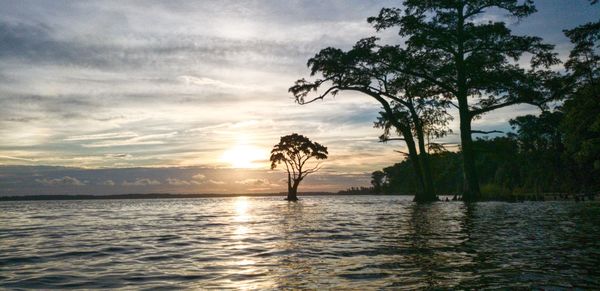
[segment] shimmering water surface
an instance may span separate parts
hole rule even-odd
[[[300,203],[286,203],[281,197],[150,200],[43,201],[0,202],[0,288],[46,288],[200,289],[387,289],[442,287],[473,288],[491,287],[600,288],[600,204],[596,202],[577,203],[573,202],[480,203],[468,206],[459,202],[441,202],[423,206],[413,204],[408,198],[383,196],[305,196]]]

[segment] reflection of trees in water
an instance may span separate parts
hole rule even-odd
[[[469,230],[464,222],[470,215],[465,205],[461,203],[434,203],[430,204],[414,204],[408,208],[410,218],[407,225],[408,229],[407,246],[412,251],[408,257],[412,262],[417,271],[415,275],[423,287],[454,286],[459,284],[463,280],[472,276],[471,272],[465,271],[465,267],[473,264],[472,254],[465,252],[462,244],[469,239]]]
[[[460,250],[471,255],[472,263],[461,266],[462,273],[473,275],[460,282],[462,288],[475,289],[484,287],[493,288],[513,288],[529,289],[538,285],[542,289],[568,288],[597,289],[593,287],[584,287],[588,278],[597,278],[597,268],[588,266],[597,266],[596,257],[589,257],[584,250],[587,245],[593,253],[600,248],[600,244],[597,239],[597,232],[590,232],[591,228],[577,229],[591,221],[589,217],[579,219],[575,213],[570,213],[571,206],[576,205],[559,202],[503,203],[490,202],[464,205],[464,217],[461,223],[468,237],[460,246]],[[576,212],[586,208],[578,207]]]

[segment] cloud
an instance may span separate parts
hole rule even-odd
[[[5,159],[21,161],[28,162],[33,162],[36,160],[31,159],[16,157],[10,156],[6,156],[0,155],[0,160]]]
[[[143,186],[158,185],[162,185],[160,184],[162,183],[157,180],[150,179],[146,178],[138,178],[133,182],[123,181],[122,185],[125,186]]]
[[[180,186],[198,185],[202,184],[201,182],[194,180],[184,180],[173,178],[166,178],[167,182],[169,185]]]
[[[226,182],[220,181],[209,179],[210,180],[203,181],[202,184],[219,185],[224,185],[225,183]]]
[[[49,186],[82,186],[86,185],[86,183],[79,180],[79,179],[68,176],[65,176],[61,178],[48,179],[50,178],[38,179],[34,180],[41,184]]]
[[[203,184],[220,185],[224,185],[226,183],[222,181],[211,180],[213,179],[209,180],[208,179],[205,183],[204,181]]]
[[[226,184],[225,182],[211,179],[208,179],[206,175],[202,174],[197,174],[193,176],[192,177],[193,180],[187,181],[190,182],[192,184],[198,185],[202,184],[213,185],[222,185]]]
[[[186,75],[182,75],[177,78],[186,85],[192,85],[213,87],[217,89],[229,89],[250,91],[259,90],[264,90],[269,87],[254,86],[235,84],[237,83],[231,83],[213,79],[206,77],[198,77]]]
[[[266,179],[245,179],[243,180],[235,181],[236,184],[251,185],[264,185],[269,184],[269,181]]]
[[[66,138],[65,141],[83,141],[98,140],[113,139],[117,139],[128,138],[137,137],[137,134],[136,134],[132,132],[114,132],[110,133],[106,133],[98,134],[86,135],[74,136]]]
[[[69,167],[34,166],[16,166],[0,165],[0,195],[63,194],[91,194],[95,195],[120,194],[137,193],[223,193],[278,192],[284,190],[286,184],[285,173],[281,171],[274,171],[263,169],[235,169],[204,167],[138,167],[132,168],[88,169]],[[352,186],[368,186],[370,181],[370,172],[335,172],[321,171],[313,176],[309,176],[301,185],[302,189],[314,191],[335,191]],[[49,187],[49,184],[58,185],[71,184],[80,186],[66,187]]]
[[[107,180],[101,183],[100,184],[100,185],[109,186],[114,186],[116,185],[114,181],[112,180]]]
[[[276,187],[280,186],[276,184],[272,184],[268,179],[264,178],[250,178],[248,179],[240,180],[233,182],[236,184],[246,185],[255,186],[264,186],[272,187]]]
[[[132,155],[123,153],[118,153],[120,154],[106,154],[105,157],[107,158],[124,159],[129,159],[133,157]]]
[[[155,9],[140,12],[134,5],[91,2],[86,5],[38,3],[35,9],[27,5],[0,4],[0,35],[9,42],[0,43],[0,75],[9,77],[11,82],[0,83],[0,119],[11,120],[0,124],[0,138],[7,147],[4,155],[18,150],[29,153],[17,157],[36,159],[35,164],[70,165],[93,167],[194,166],[198,165],[223,166],[219,158],[236,140],[240,133],[249,133],[249,144],[258,148],[268,148],[291,127],[300,132],[323,133],[344,131],[350,135],[366,130],[372,132],[370,121],[349,131],[339,127],[339,123],[351,123],[344,116],[368,116],[339,103],[332,106],[296,107],[286,89],[294,80],[306,74],[305,61],[325,45],[350,45],[364,33],[372,31],[365,21],[365,7],[376,13],[379,8],[357,1],[350,5],[360,10],[346,9],[348,4],[322,3],[307,4],[270,2],[259,3],[230,1],[226,4],[207,3],[170,5],[156,4]],[[197,180],[207,185],[238,184],[211,176],[200,180],[174,176],[181,181]],[[278,16],[292,6],[296,17]],[[321,11],[345,11],[342,17]],[[91,11],[95,11],[95,18],[88,22],[86,16]],[[35,157],[31,148],[23,149],[23,145],[36,147]],[[80,157],[92,157],[82,165]],[[270,117],[268,122],[261,121],[266,114]],[[115,181],[131,181],[132,176]],[[3,11],[16,11],[4,16]],[[345,114],[332,114],[338,110]],[[167,185],[166,177],[161,178]]]
[[[305,55],[308,51],[303,51],[303,47],[288,43],[265,39],[240,39],[202,34],[138,34],[130,36],[130,42],[118,42],[116,36],[112,40],[108,36],[111,32],[100,30],[106,40],[100,36],[96,38],[80,35],[65,37],[54,27],[42,24],[22,22],[17,23],[0,20],[0,38],[4,41],[0,43],[0,58],[7,58],[47,65],[58,64],[65,64],[103,69],[111,69],[118,67],[125,69],[131,69],[159,65],[166,66],[169,62],[182,64],[189,62],[210,64],[214,65],[218,64],[239,62],[243,60],[247,64],[263,62],[267,60],[288,62],[286,56],[290,55]],[[196,78],[199,84],[232,87],[237,88],[238,86],[206,78]]]

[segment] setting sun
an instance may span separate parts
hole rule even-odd
[[[237,145],[225,151],[221,157],[221,161],[228,164],[234,168],[258,168],[262,166],[258,161],[265,160],[267,159],[265,151],[259,148],[254,146],[247,145],[241,144],[243,145]]]

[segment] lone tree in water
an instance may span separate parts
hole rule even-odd
[[[281,137],[280,142],[274,146],[270,157],[271,165],[271,169],[275,169],[280,164],[284,163],[288,176],[288,195],[286,200],[291,201],[297,201],[297,190],[300,183],[306,176],[319,170],[321,165],[319,163],[310,165],[306,162],[312,158],[318,160],[327,159],[328,152],[326,147],[316,142],[313,142],[305,136],[294,133],[293,134]]]

